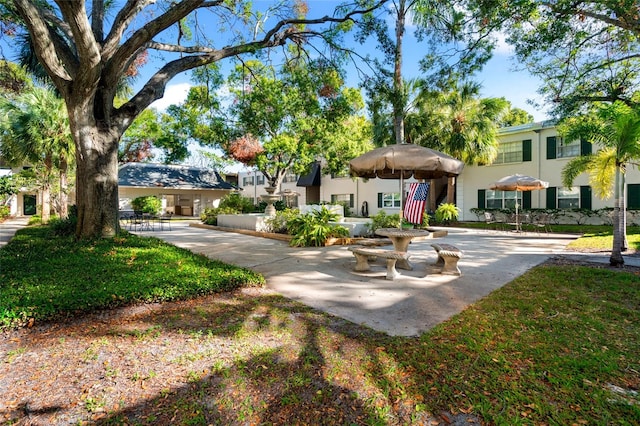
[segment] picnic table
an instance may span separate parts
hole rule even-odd
[[[410,242],[415,238],[420,237],[425,237],[429,235],[429,231],[421,229],[382,228],[380,228],[374,231],[378,235],[388,237],[391,241],[394,247],[394,251],[398,252],[407,253]],[[407,258],[399,259],[395,265],[399,268],[407,270],[414,270]]]

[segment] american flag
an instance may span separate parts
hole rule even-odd
[[[422,224],[426,201],[429,188],[429,183],[411,183],[410,185],[409,192],[404,209],[404,217],[409,223]]]

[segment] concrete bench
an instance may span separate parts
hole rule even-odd
[[[435,265],[441,267],[440,274],[451,275],[461,275],[461,272],[458,267],[457,264],[462,255],[462,251],[453,245],[447,244],[431,244],[437,253],[438,257]]]
[[[370,270],[369,260],[374,260],[377,258],[386,258],[387,270],[386,280],[393,280],[400,275],[395,268],[397,260],[409,260],[409,255],[405,252],[400,252],[392,250],[367,248],[363,247],[349,247],[349,250],[352,251],[356,259],[355,271],[361,272]]]

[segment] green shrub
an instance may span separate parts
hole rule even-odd
[[[234,208],[230,207],[219,207],[215,208],[206,208],[200,217],[203,223],[209,225],[217,225],[217,218],[219,214],[237,214],[240,212]]]
[[[222,198],[218,207],[221,208],[228,208],[235,209],[239,213],[250,213],[255,211],[256,207],[251,199],[243,196],[237,192],[229,193],[229,194]]]
[[[287,209],[281,211],[277,211],[275,216],[265,220],[271,232],[286,234],[289,234],[288,223],[301,214],[298,208],[292,209],[287,208]]]
[[[29,225],[35,225],[42,224],[42,220],[40,215],[36,214],[29,217],[28,224]]]
[[[296,216],[288,222],[288,226],[289,232],[293,237],[290,243],[291,246],[299,247],[306,246],[323,246],[328,238],[333,238],[348,237],[349,233],[348,229],[339,225],[332,225],[327,222],[338,221],[338,215],[329,211],[324,205],[321,210],[314,211],[314,212]]]
[[[273,203],[273,204],[276,210],[278,211],[282,211],[286,209],[287,208],[286,203],[282,200],[278,200]],[[262,212],[266,211],[267,203],[263,201],[262,201],[256,206],[256,207],[255,211]]]
[[[3,206],[0,206],[0,220],[6,219],[10,214],[10,210],[9,206]]]
[[[74,235],[75,233],[77,222],[77,214],[69,214],[69,216],[65,219],[57,217],[51,219],[49,223],[50,228],[53,234],[57,236],[67,236]]]
[[[371,216],[372,221],[369,225],[369,228],[372,233],[375,233],[375,230],[382,228],[396,228],[400,227],[401,221],[399,214],[395,214],[387,215],[385,211],[381,210],[375,215]]]
[[[453,204],[449,203],[444,203],[439,205],[435,213],[435,218],[437,222],[444,223],[448,223],[453,221],[457,221],[459,214],[459,210],[457,206]]]
[[[162,204],[160,199],[155,196],[145,196],[136,198],[131,202],[134,211],[142,211],[140,212],[156,215],[160,213]]]

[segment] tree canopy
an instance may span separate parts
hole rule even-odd
[[[543,81],[540,91],[552,107],[552,113],[561,118],[577,113],[586,113],[588,103],[621,101],[629,105],[637,105],[640,86],[640,58],[638,54],[640,47],[640,4],[634,0],[581,1],[560,0],[549,2],[542,2],[531,0],[474,0],[472,4],[477,13],[496,26],[500,25],[507,34],[507,41],[514,46],[518,61]]]
[[[204,144],[220,148],[231,157],[245,165],[254,166],[264,174],[271,186],[278,187],[287,172],[305,173],[314,161],[322,158],[325,173],[341,173],[349,160],[369,149],[368,124],[363,115],[363,101],[358,90],[346,87],[339,71],[325,61],[298,57],[278,69],[258,61],[241,62],[228,78],[226,87],[230,89],[230,96],[224,99],[215,93],[221,83],[217,78],[199,79],[210,84],[193,87],[186,102],[179,109],[178,114],[183,117],[183,129],[194,139]]]
[[[178,74],[232,57],[257,54],[263,50],[292,44],[303,46],[315,39],[326,40],[387,1],[347,5],[333,15],[312,19],[306,18],[307,6],[301,2],[255,3],[244,1],[230,2],[215,0],[152,1],[136,0],[116,3],[103,0],[80,1],[1,0],[2,37],[28,35],[37,58],[66,104],[71,132],[76,148],[77,174],[77,195],[78,221],[76,236],[89,238],[114,235],[118,227],[118,184],[117,180],[118,148],[121,136],[139,114],[154,101],[161,98],[168,82]],[[121,104],[114,102],[122,77],[136,71],[146,77],[140,88]],[[153,64],[141,60],[146,54],[153,58]],[[142,66],[152,71],[146,75],[140,70]]]

